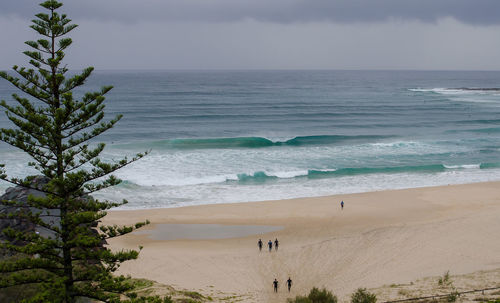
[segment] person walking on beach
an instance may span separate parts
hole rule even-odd
[[[289,277],[287,281],[288,292],[289,290],[289,293],[292,285],[292,281],[290,277]]]
[[[279,242],[277,238],[276,238],[274,242],[275,250],[277,251],[278,250]]]
[[[277,293],[278,289],[278,282],[276,278],[273,282],[273,284],[274,292]]]
[[[344,207],[344,204],[343,199],[340,204],[341,205],[341,209],[345,208]]]
[[[259,239],[258,243],[259,251],[261,251],[263,246],[263,243],[261,239]]]
[[[268,243],[269,252],[273,251],[272,250],[273,243],[270,239],[268,242]]]

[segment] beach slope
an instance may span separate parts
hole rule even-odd
[[[153,280],[176,287],[195,290],[207,294],[235,294],[245,302],[284,302],[286,298],[305,293],[314,286],[328,288],[343,299],[359,287],[373,288],[394,283],[404,283],[424,277],[441,275],[448,270],[455,275],[500,268],[498,233],[500,229],[500,182],[470,184],[375,192],[323,197],[249,203],[209,205],[179,208],[125,211],[112,211],[104,219],[105,224],[128,224],[148,219],[153,223],[143,229],[147,232],[131,234],[110,240],[112,249],[144,247],[138,260],[123,263],[120,273]],[[277,226],[279,230],[267,233],[234,238],[216,239],[182,239],[170,240],[152,239],[148,231],[160,228],[161,224],[204,224]],[[260,253],[256,243],[260,237],[265,242],[278,238],[280,242],[279,251],[268,252],[265,247]],[[278,294],[273,293],[272,282],[276,277],[281,283]],[[290,276],[294,282],[291,292],[286,292],[285,281]],[[339,202],[343,200],[346,205],[342,211]]]

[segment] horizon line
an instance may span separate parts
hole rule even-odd
[[[383,69],[385,68],[377,69],[341,69],[343,68],[335,69],[329,69],[301,68],[277,68],[273,69],[259,68],[101,68],[94,68],[95,71],[194,71],[192,72],[201,71],[389,71],[393,71],[398,72],[398,71],[431,72],[500,72],[500,69],[410,69],[412,68],[404,69]],[[81,68],[77,68],[73,69],[69,69],[70,71],[77,70],[81,70]]]
[[[194,71],[192,72],[201,71],[369,71],[367,72],[376,71],[399,72],[403,71],[412,72],[500,72],[500,69],[433,69],[397,68],[358,68],[349,69],[345,68],[269,68],[94,68],[94,71]],[[79,68],[70,68],[69,71],[79,71],[85,68],[93,66],[91,65]],[[12,67],[8,68],[0,68],[0,71],[8,71],[12,70]]]

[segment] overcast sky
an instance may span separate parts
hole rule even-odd
[[[84,0],[68,0],[60,11],[66,13],[79,27],[70,34],[75,43],[66,56],[69,68],[80,68],[91,65],[99,69],[420,69],[443,70],[500,70],[500,0]],[[6,69],[15,64],[24,65],[27,61],[21,52],[27,49],[23,42],[37,37],[29,27],[33,15],[44,10],[36,4],[41,0],[0,0],[0,69]]]

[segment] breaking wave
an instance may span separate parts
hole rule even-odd
[[[246,137],[224,138],[184,139],[178,139],[164,140],[152,142],[145,142],[137,144],[132,144],[116,145],[113,147],[135,147],[139,148],[168,149],[190,150],[199,149],[221,149],[244,148],[260,148],[280,146],[298,147],[303,146],[314,146],[329,145],[345,143],[367,142],[390,138],[395,136],[365,135],[354,136],[332,135],[320,135],[316,136],[298,136],[285,141],[275,141],[262,137]]]

